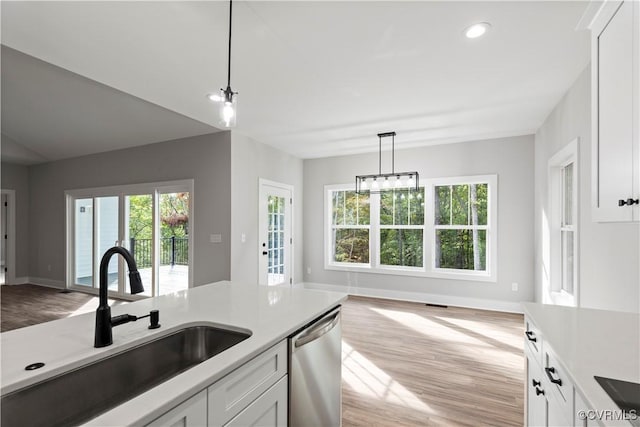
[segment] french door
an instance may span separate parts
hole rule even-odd
[[[99,287],[99,268],[103,254],[112,246],[121,246],[129,250],[135,259],[145,289],[141,296],[157,296],[185,289],[191,286],[192,245],[191,238],[193,234],[192,225],[193,181],[181,181],[180,182],[148,184],[67,191],[67,288],[95,292]],[[109,262],[107,282],[110,295],[123,298],[131,298],[126,262],[120,256],[113,256]]]
[[[293,273],[292,268],[292,247],[293,241],[292,232],[293,188],[289,185],[277,183],[261,179],[259,195],[259,228],[260,232],[259,263],[259,284],[268,285],[292,284]]]

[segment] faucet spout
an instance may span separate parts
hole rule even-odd
[[[124,258],[128,266],[129,274],[130,289],[132,294],[143,292],[144,288],[137,267],[135,260],[129,251],[122,247],[116,246],[107,250],[102,258],[99,269],[99,305],[96,311],[96,322],[94,346],[97,348],[107,346],[112,344],[112,328],[114,325],[112,321],[110,307],[108,303],[108,268],[109,262],[113,255],[118,254]]]

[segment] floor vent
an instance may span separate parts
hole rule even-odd
[[[65,294],[72,293],[72,291],[65,289],[63,291],[62,289],[59,293]]]
[[[425,305],[429,307],[445,308],[449,308],[448,307],[447,305],[443,305],[437,304],[426,303]]]

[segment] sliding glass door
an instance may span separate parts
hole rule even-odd
[[[68,261],[67,287],[95,292],[99,287],[99,265],[106,250],[115,245],[126,247],[134,257],[145,288],[141,296],[157,296],[185,289],[190,286],[191,256],[191,231],[192,181],[181,181],[176,183],[150,184],[67,191],[67,247]],[[108,287],[111,295],[117,297],[131,297],[126,262],[120,257],[112,257],[108,269]]]

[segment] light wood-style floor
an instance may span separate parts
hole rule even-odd
[[[343,426],[521,426],[523,422],[524,392],[523,315],[468,309],[431,307],[424,304],[357,297],[350,297],[343,308]],[[1,286],[1,331],[5,331],[93,310],[97,307],[97,298],[80,293],[62,293],[58,290],[29,285]]]
[[[523,426],[524,396],[523,315],[469,309],[429,307],[424,304],[357,297],[350,297],[343,309],[343,426]]]

